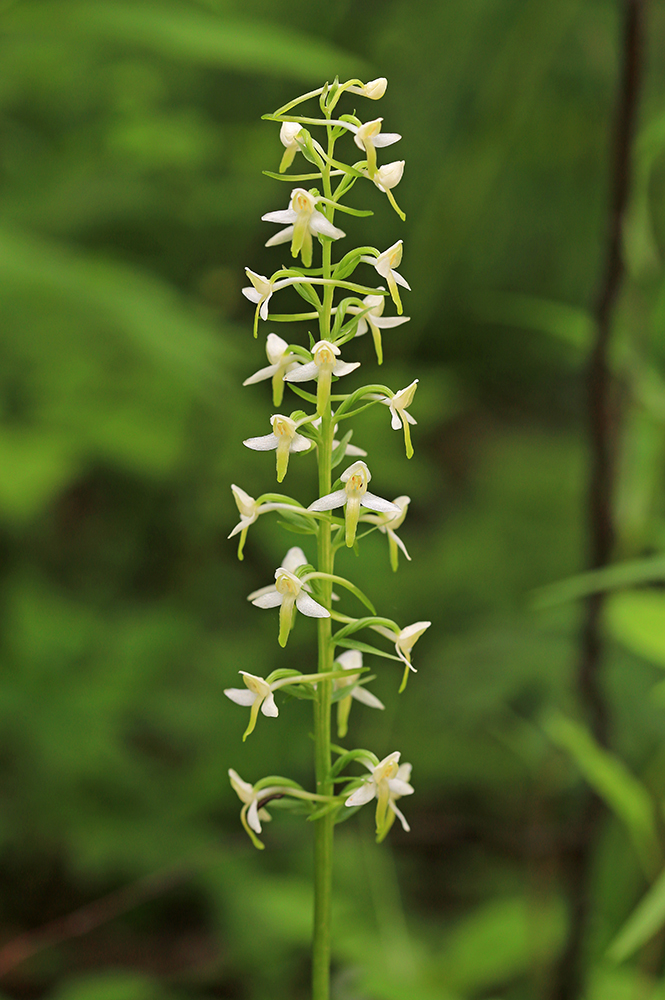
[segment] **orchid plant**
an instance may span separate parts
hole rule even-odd
[[[279,609],[278,643],[286,648],[297,614],[318,620],[318,665],[314,673],[280,667],[265,678],[240,670],[244,686],[224,691],[233,702],[250,710],[245,740],[263,717],[278,718],[277,692],[313,701],[315,792],[281,776],[268,776],[251,785],[229,769],[230,782],[242,802],[241,821],[254,846],[263,849],[261,823],[271,818],[265,807],[272,801],[305,809],[314,826],[315,884],[313,947],[313,1000],[328,1000],[333,833],[335,824],[375,799],[376,838],[383,841],[396,817],[407,832],[410,826],[395,800],[413,793],[410,764],[400,764],[399,750],[381,758],[365,748],[348,749],[331,743],[331,707],[336,702],[338,739],[346,738],[352,702],[381,711],[383,703],[366,687],[372,680],[362,654],[386,658],[403,664],[402,691],[413,668],[410,652],[431,622],[419,622],[405,627],[378,614],[369,598],[349,580],[334,573],[335,554],[344,546],[357,550],[360,539],[377,530],[387,535],[391,567],[398,569],[398,549],[411,558],[397,531],[408,514],[409,496],[388,500],[367,489],[372,477],[363,450],[351,444],[346,421],[377,402],[389,406],[391,427],[404,432],[407,458],[413,455],[409,426],[417,423],[409,411],[419,380],[398,391],[376,382],[340,394],[336,382],[356,373],[360,362],[348,360],[352,340],[371,330],[378,364],[384,360],[381,333],[406,323],[398,287],[410,289],[400,272],[402,240],[382,251],[366,245],[333,258],[333,248],[346,234],[335,222],[336,212],[363,217],[374,213],[342,203],[359,181],[369,180],[383,193],[402,221],[405,217],[392,192],[403,176],[404,160],[378,165],[378,151],[401,140],[399,134],[382,132],[382,117],[363,122],[354,112],[333,116],[340,100],[348,94],[378,101],[387,90],[384,77],[365,83],[356,79],[324,86],[301,96],[264,118],[280,125],[279,137],[284,148],[278,172],[267,175],[292,185],[287,208],[266,213],[262,220],[285,227],[268,239],[266,246],[289,244],[292,258],[301,264],[278,268],[269,278],[246,268],[250,285],[242,291],[255,306],[254,337],[262,323],[317,323],[318,339],[309,332],[309,345],[291,343],[270,331],[264,348],[270,364],[246,378],[244,386],[271,380],[273,406],[281,409],[286,389],[308,408],[270,415],[271,432],[245,439],[244,444],[253,451],[276,451],[276,481],[284,481],[292,454],[312,454],[318,469],[318,495],[305,504],[287,495],[267,492],[255,500],[236,485],[231,486],[241,519],[228,537],[239,535],[238,556],[241,560],[249,528],[264,513],[278,511],[286,526],[317,544],[312,563],[300,547],[291,547],[274,573],[274,582],[248,595],[258,609]],[[302,311],[281,314],[269,311],[272,296],[288,287],[305,302]],[[338,610],[333,585],[346,591],[366,608],[360,617]],[[344,142],[362,158],[346,163],[335,146]],[[302,115],[301,104],[318,100],[320,117]],[[373,286],[363,265],[372,267],[385,284]],[[392,645],[389,651],[366,641],[378,634]],[[287,173],[298,157],[305,161],[304,173]],[[397,316],[383,315],[392,300]],[[344,463],[342,474],[333,482],[333,470]],[[313,136],[312,128],[322,129],[322,143]],[[353,773],[358,765],[369,773]]]

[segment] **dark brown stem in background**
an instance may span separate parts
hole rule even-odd
[[[588,498],[589,569],[597,569],[609,565],[616,539],[613,512],[616,463],[617,398],[609,362],[609,350],[613,316],[625,271],[622,253],[622,231],[631,186],[631,149],[635,128],[638,97],[643,60],[645,0],[623,0],[624,20],[622,55],[622,74],[615,118],[610,201],[605,267],[594,311],[596,333],[587,368],[587,405],[590,452],[590,474]],[[582,957],[590,907],[589,888],[591,862],[603,809],[598,798],[588,791],[580,814],[578,843],[567,859],[566,869],[570,909],[570,924],[567,942],[557,967],[552,1000],[577,1000],[583,993]],[[606,595],[598,592],[587,599],[581,633],[578,679],[579,694],[593,734],[601,746],[609,746],[609,714],[600,679],[603,651],[601,621]]]

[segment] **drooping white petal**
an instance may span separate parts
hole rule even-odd
[[[385,707],[381,701],[371,692],[361,685],[356,685],[350,693],[353,698],[369,707],[377,709],[384,709]]]
[[[319,372],[319,368],[313,360],[295,369],[284,376],[285,381],[294,382],[308,381],[317,378]]]
[[[393,794],[401,797],[402,796],[410,795],[414,793],[414,789],[408,782],[400,780],[397,776],[396,778],[389,779],[389,788]]]
[[[338,377],[348,374],[356,369],[360,366],[360,362],[351,363],[340,361],[338,361],[333,369],[333,374]]]
[[[312,447],[313,442],[309,439],[300,434],[296,433],[291,443],[290,448],[290,452],[302,452],[308,450]]]
[[[401,134],[393,133],[381,133],[372,138],[373,145],[378,148],[386,147],[395,143],[402,138]]]
[[[320,234],[335,239],[343,238],[346,235],[344,231],[336,227],[325,218],[321,212],[314,212],[310,221],[310,231],[315,234]]]
[[[279,369],[279,364],[273,364],[261,369],[242,382],[243,386],[254,384],[272,377]]]
[[[282,244],[288,242],[292,239],[294,231],[294,226],[289,226],[272,237],[265,243],[266,248]]]
[[[389,807],[395,814],[398,817],[405,832],[410,832],[410,827],[405,817],[401,811],[397,806],[392,798],[390,798],[388,804]]]
[[[330,613],[326,609],[307,594],[303,588],[297,596],[295,600],[296,606],[300,612],[309,617],[322,618],[330,617]]]
[[[368,491],[361,497],[361,505],[375,511],[399,514],[401,509],[391,502],[383,498],[379,497]]]
[[[375,796],[377,787],[374,781],[370,779],[353,792],[345,801],[345,806],[361,806],[371,801]]]
[[[271,692],[264,700],[261,706],[261,711],[264,716],[269,717],[277,717],[279,714],[278,709],[275,702],[273,693]]]
[[[247,815],[247,820],[249,827],[259,835],[261,832],[261,826],[258,813],[258,799],[255,797],[250,806]]]
[[[257,698],[257,694],[245,688],[241,689],[230,688],[232,689],[224,689],[224,694],[236,704],[248,707],[252,705]]]
[[[315,501],[309,505],[308,510],[317,511],[325,511],[334,509],[342,506],[346,503],[348,498],[345,490],[341,489],[333,492]]]
[[[295,221],[296,213],[290,209],[280,210],[267,213],[261,216],[262,221],[267,221],[284,224],[290,224]]]
[[[253,599],[252,603],[256,606],[264,609],[276,607],[281,605],[283,601],[283,595],[278,592],[274,588],[270,592]]]
[[[243,441],[243,444],[250,449],[260,451],[267,451],[276,449],[278,445],[278,438],[272,433],[264,436],[254,437]]]

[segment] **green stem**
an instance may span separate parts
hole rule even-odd
[[[314,860],[314,918],[312,956],[312,1000],[329,1000],[330,990],[332,872],[333,856],[334,812],[315,820]],[[317,794],[334,795],[334,784],[330,776],[331,762],[331,729],[332,681],[317,683],[317,693],[314,704],[315,765]],[[331,478],[333,423],[329,398],[322,415],[318,451],[319,497],[331,492]],[[318,619],[318,673],[332,672],[333,667],[332,618]],[[318,535],[318,571],[333,575],[334,557],[331,541],[331,523],[329,519],[321,519]],[[334,286],[325,286],[322,312],[320,316],[320,338],[329,338]],[[332,580],[321,578],[322,604],[331,610]],[[324,278],[331,276],[331,244],[327,241],[323,247],[322,260]],[[327,164],[323,179],[324,194],[330,198],[330,168]],[[334,212],[333,206],[325,206],[330,217]]]

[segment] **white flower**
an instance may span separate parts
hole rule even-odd
[[[292,509],[295,505],[277,502],[267,503],[259,503],[240,488],[232,483],[231,487],[241,518],[228,537],[229,539],[239,533],[241,534],[238,551],[238,559],[243,560],[242,552],[248,529],[258,518],[260,514],[273,510],[284,509]]]
[[[322,416],[329,398],[332,375],[340,377],[350,373],[360,366],[360,362],[348,363],[336,359],[341,353],[339,348],[331,342],[323,340],[317,343],[312,350],[312,361],[300,366],[284,376],[285,381],[292,382],[300,382],[312,380],[317,380],[317,415]]]
[[[411,651],[416,642],[431,625],[430,621],[420,621],[406,627],[396,634],[387,627],[373,624],[372,629],[395,643],[395,650],[398,656],[405,664],[405,673],[400,688],[400,692],[404,689],[409,670],[417,672],[411,663]]]
[[[349,307],[347,311],[351,314],[365,313],[358,322],[356,337],[364,335],[369,327],[372,333],[378,363],[382,364],[383,357],[382,352],[381,330],[397,327],[410,320],[408,316],[382,317],[385,306],[386,297],[379,295],[369,295],[364,297],[362,301],[366,311],[356,306]]]
[[[377,187],[385,193],[398,185],[402,178],[406,161],[395,161],[388,164],[381,166],[376,172],[372,179]]]
[[[347,650],[335,658],[335,663],[350,673],[348,678],[340,678],[334,681],[334,689],[351,688],[345,696],[339,699],[337,716],[338,720],[338,735],[341,739],[346,735],[348,728],[348,718],[353,698],[369,707],[377,709],[384,709],[385,707],[381,701],[364,686],[357,684],[359,677],[359,671],[363,664],[362,653],[357,650]]]
[[[370,81],[366,84],[358,86],[350,86],[346,88],[348,93],[356,94],[374,100],[380,99],[385,93],[388,83],[387,79],[382,77]]]
[[[394,815],[398,816],[406,832],[410,829],[404,816],[395,804],[395,799],[407,795],[413,794],[414,790],[409,781],[411,773],[411,764],[399,766],[400,752],[397,751],[386,757],[376,766],[365,760],[361,761],[371,773],[370,777],[346,799],[345,805],[351,807],[364,805],[376,797],[378,801],[376,812],[377,841],[382,841],[394,821]]]
[[[403,425],[406,451],[408,459],[413,456],[413,449],[410,436],[409,424],[417,424],[416,419],[406,411],[412,403],[419,380],[415,379],[410,385],[399,391],[391,398],[382,398],[381,402],[390,407],[391,413],[391,427],[397,431]]]
[[[300,123],[287,121],[282,124],[280,131],[280,139],[285,149],[279,168],[279,172],[282,173],[290,166],[294,159],[296,154],[300,149],[300,145],[297,140],[298,135],[302,130],[302,126]]]
[[[312,442],[307,438],[297,433],[298,424],[292,418],[279,414],[274,414],[270,419],[273,430],[271,434],[243,440],[243,444],[252,450],[263,451],[276,450],[276,466],[278,483],[282,481],[287,471],[290,453],[306,451],[312,446]]]
[[[402,247],[403,241],[399,240],[377,257],[365,256],[360,257],[361,261],[372,265],[382,277],[386,279],[391,296],[397,307],[400,316],[403,310],[397,286],[399,284],[410,290],[409,283],[394,269],[400,266],[402,255]]]
[[[382,117],[356,127],[352,126],[351,130],[355,133],[354,138],[355,144],[366,153],[368,174],[372,180],[377,172],[376,149],[388,146],[400,140],[402,135],[395,133],[389,133],[381,134]]]
[[[292,256],[297,257],[300,253],[304,267],[310,267],[312,259],[312,235],[320,235],[335,239],[345,236],[344,232],[333,225],[316,207],[320,199],[301,188],[294,188],[291,193],[289,208],[282,211],[270,212],[262,216],[262,220],[288,225],[266,242],[266,246],[274,246],[290,241]]]
[[[243,736],[243,742],[254,729],[259,710],[267,717],[277,717],[279,713],[274,698],[273,692],[279,685],[271,685],[262,678],[242,670],[238,672],[243,676],[246,687],[242,689],[231,688],[224,690],[225,695],[237,704],[251,708],[249,724]]]
[[[299,366],[298,356],[289,350],[287,342],[274,333],[270,333],[267,338],[266,347],[266,352],[270,365],[257,371],[243,382],[243,386],[253,384],[271,378],[273,390],[273,402],[275,406],[280,406],[282,401],[284,388],[284,375]]]
[[[253,786],[241,779],[235,770],[229,768],[228,772],[231,784],[233,788],[244,805],[241,814],[241,821],[257,847],[261,848],[264,846],[251,835],[250,829],[256,833],[261,833],[261,819],[265,822],[271,820],[269,813],[263,808],[258,807],[259,800],[267,797],[266,790],[256,792]]]
[[[396,514],[400,513],[400,509],[390,502],[367,491],[367,485],[371,478],[371,474],[366,464],[362,461],[358,461],[346,469],[340,478],[344,484],[344,488],[333,492],[317,500],[309,505],[308,509],[315,511],[328,511],[345,505],[346,543],[350,548],[354,544],[357,524],[361,505],[371,510]]]
[[[308,281],[303,277],[290,277],[275,281],[257,273],[246,267],[245,271],[252,285],[241,289],[244,296],[257,305],[254,324],[254,336],[257,336],[258,317],[266,321],[268,317],[268,303],[274,292],[291,285]]]
[[[247,597],[256,606],[262,608],[280,607],[280,623],[279,642],[281,646],[285,646],[292,626],[296,608],[303,614],[309,617],[320,618],[330,617],[330,612],[317,602],[306,592],[307,576],[300,578],[283,563],[275,572],[275,584],[252,593]],[[290,550],[285,559],[285,564],[290,559],[289,565],[296,568],[304,563],[298,561],[305,556],[297,547]]]
[[[391,565],[395,572],[398,567],[398,546],[410,562],[411,558],[402,539],[396,534],[396,530],[401,526],[407,513],[410,501],[410,497],[403,495],[398,497],[393,501],[394,505],[400,508],[400,514],[394,516],[385,513],[365,515],[360,519],[364,522],[374,523],[382,533],[387,534],[388,539]]]

